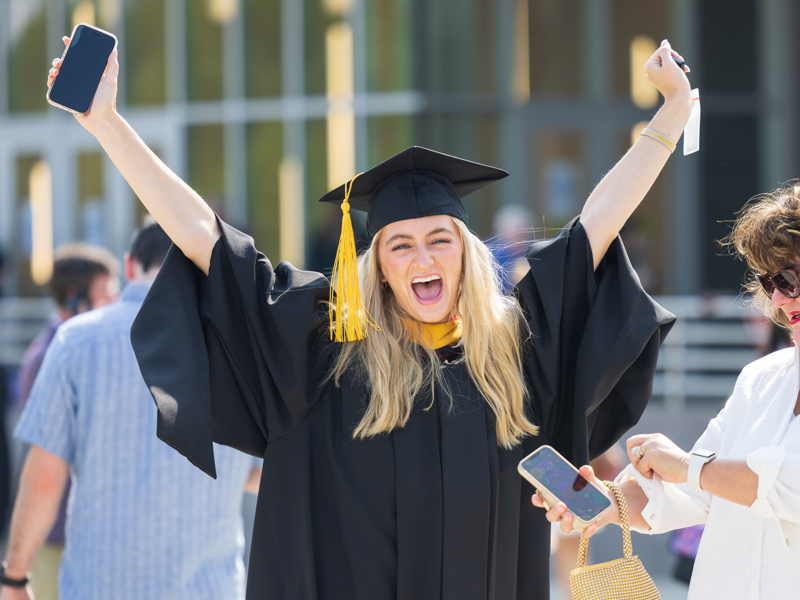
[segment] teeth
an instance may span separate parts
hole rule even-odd
[[[442,279],[437,275],[430,275],[432,276],[424,277],[419,277],[415,278],[412,282],[412,284],[417,283],[426,283],[435,280],[437,280]]]

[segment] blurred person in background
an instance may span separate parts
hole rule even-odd
[[[800,183],[794,183],[753,199],[739,214],[727,242],[751,269],[746,286],[766,316],[792,335],[795,346],[771,353],[744,367],[724,408],[711,422],[688,454],[662,434],[633,435],[626,443],[631,463],[617,480],[627,499],[632,529],[655,534],[704,523],[705,527],[697,552],[689,589],[689,600],[703,600],[716,597],[737,600],[775,600],[798,597],[797,570],[800,565],[800,360],[797,349],[800,340]],[[559,505],[547,512],[548,520],[561,522],[562,530],[571,531],[572,517]],[[601,523],[618,522],[618,513],[614,509]],[[581,467],[581,474],[592,479],[591,467]],[[541,505],[541,499],[534,495],[534,504]]]
[[[119,294],[119,263],[109,251],[100,247],[82,243],[73,243],[59,247],[54,254],[53,273],[48,285],[48,293],[55,302],[56,306],[47,323],[28,347],[21,362],[19,376],[19,400],[23,407],[26,403],[48,347],[58,327],[69,318],[92,309],[101,307],[117,299]]]
[[[510,293],[516,285],[527,273],[529,269],[525,255],[527,250],[535,240],[533,213],[528,206],[520,203],[510,203],[502,205],[495,214],[493,221],[493,236],[487,243],[503,271],[504,292]]]
[[[155,598],[166,600],[243,599],[245,574],[243,562],[244,540],[241,506],[244,489],[256,490],[260,468],[255,459],[230,448],[218,448],[219,480],[209,479],[155,437],[156,409],[141,375],[130,342],[130,327],[172,242],[159,226],[151,221],[135,233],[124,265],[127,284],[120,301],[72,318],[57,329],[15,433],[19,439],[32,445],[23,469],[12,518],[6,560],[0,570],[0,600],[34,599],[28,575],[38,552],[51,529],[70,472],[73,478],[59,578],[59,597],[64,600],[137,600]]]
[[[73,316],[105,305],[117,299],[119,292],[119,263],[109,251],[100,247],[82,243],[73,243],[58,248],[54,254],[53,273],[48,286],[49,295],[57,303],[45,326],[28,347],[22,359],[18,379],[20,408],[24,409],[47,350],[59,326]],[[64,544],[67,499],[69,492],[69,482],[66,483],[57,518],[32,568],[33,588],[38,600],[58,600],[58,571]]]

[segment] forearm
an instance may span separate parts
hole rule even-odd
[[[6,574],[12,578],[22,578],[31,569],[34,559],[54,524],[69,473],[67,464],[59,458],[43,450],[37,446],[32,446],[22,471],[19,488],[12,516],[9,533]]]
[[[213,211],[197,193],[174,173],[156,156],[123,118],[115,112],[111,112],[92,131],[108,155],[150,213],[184,254],[204,272],[208,273],[211,252],[220,234]]]
[[[672,153],[665,145],[649,137],[641,136],[619,162],[601,181],[588,198],[581,213],[581,222],[587,234],[594,257],[594,268],[599,265],[617,234],[650,189]],[[692,101],[688,92],[668,99],[650,122],[648,127],[668,137],[675,142],[679,140],[691,111]]]
[[[755,502],[758,490],[758,475],[749,468],[745,460],[725,458],[717,458],[703,466],[700,475],[700,484],[702,489],[713,495],[735,503],[750,507]]]

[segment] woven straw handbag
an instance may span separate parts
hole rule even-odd
[[[574,600],[660,600],[660,596],[653,582],[637,556],[633,556],[627,505],[621,490],[612,482],[607,481],[603,482],[614,494],[617,499],[622,527],[624,558],[586,567],[586,561],[589,539],[581,537],[577,568],[570,573],[570,583]]]

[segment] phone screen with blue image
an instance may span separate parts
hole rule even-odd
[[[574,467],[549,447],[542,447],[538,451],[522,462],[521,466],[561,501],[577,516],[585,521],[590,521],[601,512],[610,506],[610,500],[599,491],[577,472]]]
[[[107,65],[108,59],[116,44],[116,40],[111,34],[85,25],[78,25],[75,29],[68,49],[59,69],[59,73],[48,95],[50,101],[60,106],[82,114],[88,112],[99,84]]]

